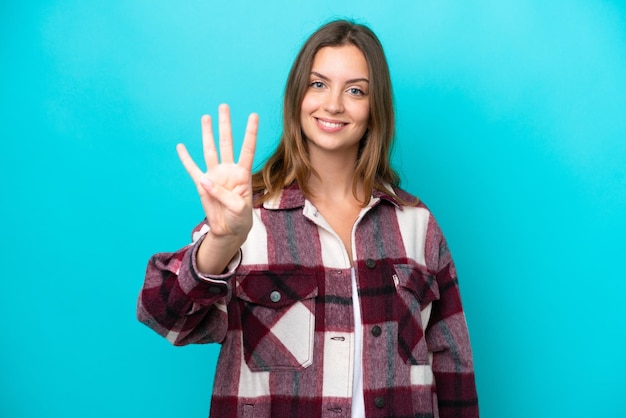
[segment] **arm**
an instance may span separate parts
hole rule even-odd
[[[230,271],[222,275],[206,276],[197,270],[197,252],[205,236],[196,242],[174,253],[160,253],[153,256],[148,263],[144,285],[140,293],[137,308],[137,316],[139,320],[175,345],[199,343],[222,342],[227,330],[227,313],[226,306],[230,296],[229,278],[241,257],[235,257],[230,264]]]
[[[197,267],[205,274],[220,274],[245,241],[252,225],[252,199],[251,172],[255,150],[258,125],[258,116],[252,113],[249,117],[238,163],[234,162],[230,114],[228,105],[219,105],[219,135],[220,161],[215,144],[210,115],[202,116],[202,141],[207,172],[203,173],[194,162],[183,144],[178,144],[177,149],[180,159],[196,186],[210,229],[198,250]]]
[[[426,338],[429,349],[432,354],[432,365],[435,381],[439,410],[441,418],[475,418],[479,416],[477,396],[472,355],[466,321],[462,306],[456,271],[445,241],[438,227],[433,221],[431,226],[435,232],[431,236],[437,236],[432,254],[436,254],[438,268],[436,277],[440,294],[440,299],[434,301],[430,321],[426,331]]]
[[[184,145],[178,144],[177,149],[180,159],[196,186],[206,217],[206,224],[201,229],[204,235],[193,244],[173,253],[160,253],[152,257],[148,265],[144,285],[138,301],[137,315],[140,320],[176,345],[204,342],[221,341],[225,334],[227,326],[226,306],[230,293],[227,279],[240,259],[240,247],[246,239],[252,225],[252,199],[251,172],[255,148],[258,123],[258,115],[250,114],[238,163],[234,163],[230,115],[228,105],[219,105],[219,145],[221,162],[215,144],[210,115],[202,116],[202,141],[207,170],[204,174],[190,156]]]

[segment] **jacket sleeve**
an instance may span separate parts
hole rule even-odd
[[[217,276],[204,276],[197,271],[195,258],[197,250],[209,227],[201,223],[194,231],[195,242],[173,253],[159,253],[152,256],[148,263],[144,283],[137,302],[137,316],[139,320],[175,345],[183,345],[197,343],[221,342],[225,337],[227,329],[227,311],[226,307],[231,295],[230,278],[241,259],[240,254],[233,259],[229,265],[227,273]]]
[[[429,350],[432,354],[432,365],[435,381],[440,418],[475,418],[479,416],[478,404],[473,362],[468,330],[463,310],[455,267],[445,240],[436,222],[431,220],[427,247],[431,247],[429,252],[432,265],[436,267],[436,278],[439,289],[440,297],[433,302],[431,317],[426,332],[426,339]]]

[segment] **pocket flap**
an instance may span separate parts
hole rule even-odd
[[[265,271],[252,271],[245,273],[242,277],[238,278],[238,284],[235,290],[235,296],[250,303],[276,309],[291,305],[298,301],[316,297],[318,294],[318,285],[316,277],[313,272],[299,270]]]
[[[418,300],[422,308],[440,297],[438,284],[436,279],[436,275],[430,272],[424,267],[417,264],[395,264],[394,267],[398,280],[398,285],[412,292]]]

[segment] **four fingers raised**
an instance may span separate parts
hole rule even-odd
[[[203,115],[201,119],[202,133],[202,138],[204,157],[207,170],[214,168],[221,163],[234,163],[234,158],[232,132],[232,128],[230,116],[230,110],[227,104],[221,104],[218,109],[219,133],[219,157],[218,155],[212,125],[212,118],[208,115]],[[245,134],[238,162],[237,164],[251,172],[256,146],[256,141],[258,129],[258,115],[255,113],[251,113],[248,118]],[[177,145],[176,149],[179,157],[186,170],[195,182],[199,181],[203,174],[202,170],[199,168],[190,155],[183,143]]]

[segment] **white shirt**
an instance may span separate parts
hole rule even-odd
[[[359,300],[356,281],[355,272],[353,267],[351,271],[352,291],[352,296],[354,312],[354,374],[353,383],[352,406],[352,418],[365,418],[363,384],[362,361],[363,329],[362,325]]]

